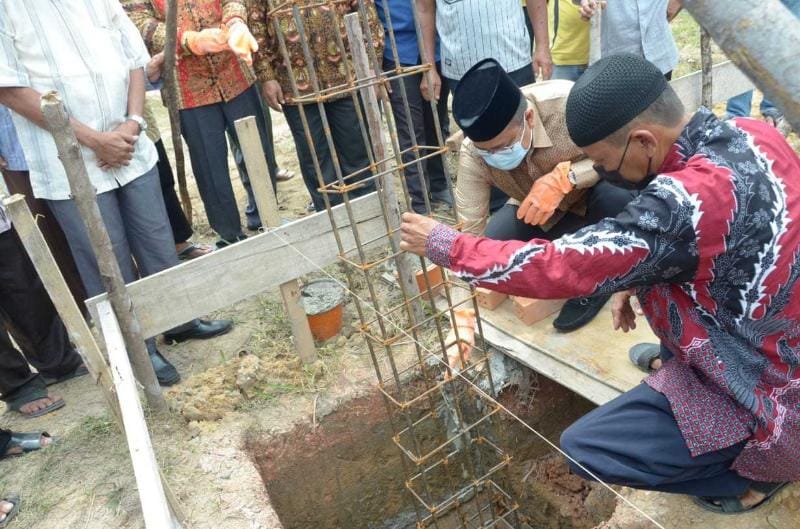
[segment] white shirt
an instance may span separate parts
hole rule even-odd
[[[622,52],[632,53],[643,57],[654,64],[665,74],[673,70],[678,63],[679,55],[666,16],[668,0],[613,0],[607,4],[602,16],[601,53],[603,57]]]
[[[95,130],[111,131],[126,120],[130,70],[144,67],[150,58],[139,33],[128,18],[117,0],[0,0],[0,87],[29,87],[43,93],[53,90],[58,91],[70,115]],[[53,139],[50,133],[12,111],[14,122],[29,168],[34,195],[38,198],[59,200],[70,199],[70,188]],[[98,194],[123,186],[151,169],[158,159],[155,147],[145,134],[140,134],[131,163],[118,169],[103,170],[98,167],[95,153],[86,147],[81,148],[89,177]]]
[[[527,15],[519,0],[436,0],[436,27],[440,42],[441,63],[443,75],[448,78],[458,80],[476,63],[487,58],[495,58],[507,72],[512,72],[532,64],[532,51],[525,19]]]

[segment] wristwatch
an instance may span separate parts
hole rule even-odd
[[[135,122],[139,125],[140,133],[145,132],[147,129],[147,123],[146,121],[142,116],[138,115],[130,115],[125,119],[130,120]]]

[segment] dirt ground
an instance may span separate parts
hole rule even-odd
[[[191,342],[175,346],[159,345],[163,353],[175,363],[185,380],[166,394],[174,413],[167,417],[148,417],[157,457],[193,528],[277,529],[281,526],[265,492],[258,469],[247,452],[248,440],[279,436],[299,425],[312,429],[341,404],[370,391],[374,384],[374,371],[361,337],[352,333],[353,303],[348,304],[344,334],[320,346],[318,362],[309,366],[300,365],[294,354],[290,333],[277,292],[240,302],[212,316],[234,319],[236,326],[231,334],[206,342]],[[40,418],[26,420],[11,412],[0,416],[0,426],[20,431],[47,430],[58,440],[52,448],[20,458],[0,461],[0,493],[21,492],[24,508],[11,528],[18,529],[99,529],[144,527],[126,443],[109,419],[100,396],[87,376],[52,388],[68,402],[64,409]],[[703,527],[788,529],[800,525],[795,513],[800,509],[800,490],[787,489],[778,505],[753,518],[726,518],[723,525],[700,513],[683,498],[629,491],[624,493],[670,528]],[[566,475],[562,461],[541,451],[534,459],[520,459],[526,472],[552,489],[538,492],[568,498],[561,503],[565,512],[610,513],[608,498]],[[308,198],[300,176],[291,135],[282,115],[272,112],[273,129],[279,166],[296,171],[295,179],[279,185],[278,200],[285,218],[304,216]],[[683,58],[676,75],[699,68],[696,27],[684,13],[677,21],[675,30]],[[215,235],[210,231],[196,187],[190,182],[194,214],[195,240],[212,243]],[[606,528],[631,529],[647,526],[637,514],[621,504]],[[166,115],[158,112],[165,145],[171,147]],[[243,210],[245,196],[231,161],[234,185]],[[551,439],[558,440],[558,429],[547,432]],[[800,148],[797,137],[793,135],[791,142]],[[413,355],[410,347],[400,358]],[[294,452],[306,449],[295,445]]]

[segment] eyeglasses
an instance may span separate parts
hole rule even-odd
[[[523,116],[522,123],[522,130],[519,136],[511,144],[506,146],[488,150],[474,147],[475,151],[481,156],[490,156],[488,155],[507,153],[511,152],[516,144],[521,142],[525,131],[528,124]]]

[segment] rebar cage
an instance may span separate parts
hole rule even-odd
[[[441,285],[430,275],[430,263],[399,250],[400,211],[412,209],[405,171],[413,164],[417,169],[427,210],[438,220],[459,228],[457,207],[448,212],[434,212],[428,196],[424,161],[447,153],[435,101],[430,102],[437,138],[437,145],[421,145],[412,130],[408,133],[412,144],[402,148],[385,86],[399,90],[406,124],[413,122],[405,83],[395,82],[410,76],[427,80],[432,94],[432,82],[425,74],[433,65],[402,66],[397,51],[391,15],[387,0],[377,7],[370,0],[269,0],[269,16],[292,90],[290,103],[296,105],[309,144],[319,187],[331,222],[351,293],[362,281],[366,288],[365,297],[353,296],[362,334],[373,364],[405,472],[402,476],[419,528],[522,528],[518,505],[508,490],[510,456],[498,445],[495,422],[500,408],[485,395],[495,396],[489,364],[478,316],[475,349],[457,374],[448,364],[448,348],[458,348],[458,328],[454,340],[446,340],[456,310],[470,308],[480,315],[474,292],[444,272]],[[342,168],[326,111],[326,103],[342,98],[352,99],[370,165],[346,174]],[[336,44],[343,61],[346,83],[332,87],[322,87],[315,67],[320,58],[312,56],[305,22],[307,16],[328,17],[332,28],[346,28],[347,40],[336,30]],[[351,199],[372,182],[376,188],[385,222],[388,252],[376,254],[373,240],[365,240],[359,232]],[[306,113],[313,106],[318,110],[337,179],[325,183]],[[393,55],[395,68],[385,72],[370,37],[367,9],[382,9],[386,28],[386,44]],[[301,44],[310,91],[301,92],[279,20],[289,21]],[[393,266],[402,301],[390,306],[378,295],[377,282],[385,281],[387,264]],[[356,250],[347,252],[334,216],[330,208],[340,201],[347,213]],[[419,48],[425,49],[416,6],[411,0]],[[412,361],[400,362],[397,351],[413,347]],[[433,344],[425,345],[420,333],[433,330]],[[443,161],[450,196],[454,199],[451,178]],[[413,276],[414,268],[421,270],[420,286]],[[348,6],[354,13],[342,15],[341,6]]]

